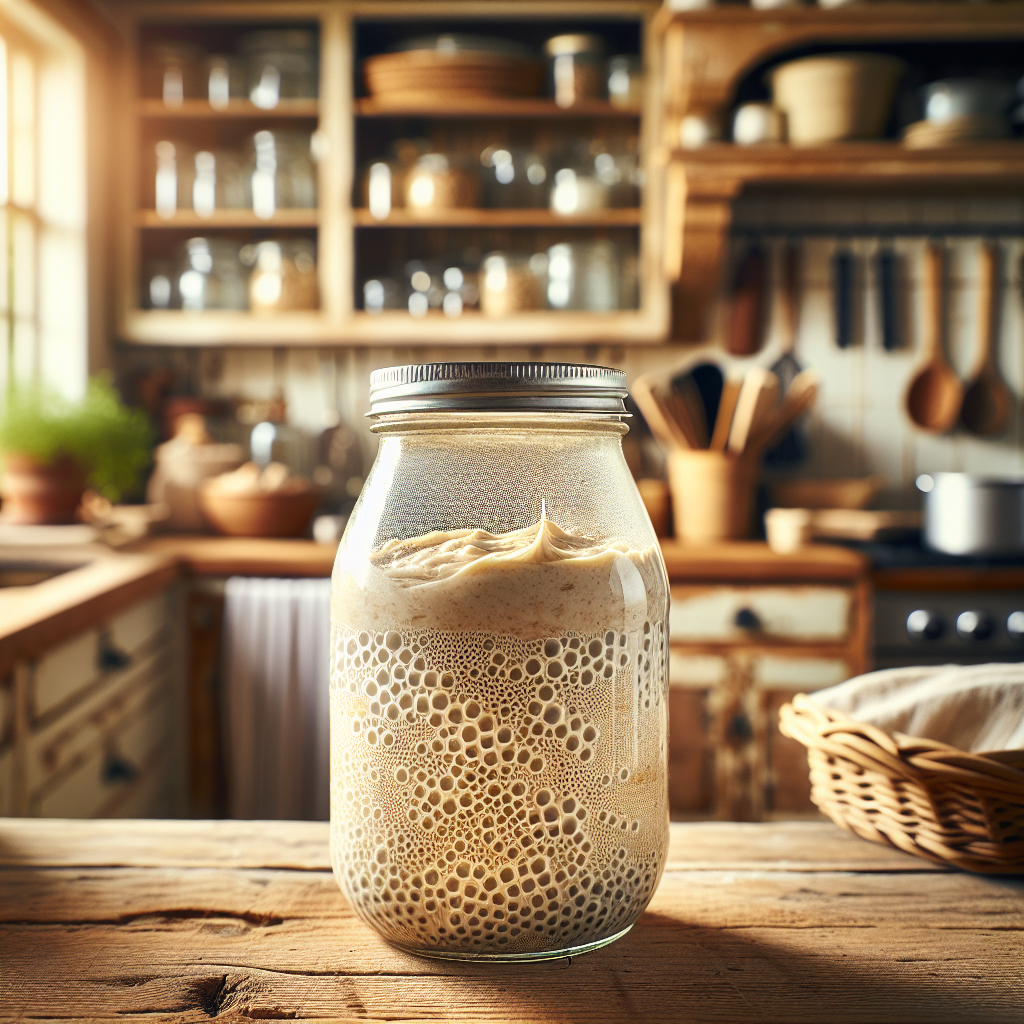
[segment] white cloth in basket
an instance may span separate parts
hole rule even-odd
[[[968,753],[1024,749],[1024,663],[1005,664],[993,663],[968,666],[955,665],[899,668],[868,673],[810,695],[816,703],[843,713],[857,721],[876,726],[891,734],[895,732],[942,742]]]

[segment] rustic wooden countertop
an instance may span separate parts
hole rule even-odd
[[[356,919],[330,874],[326,823],[0,820],[0,1019],[43,1017],[69,1020],[186,1021],[271,1019],[388,1021],[785,1022],[1019,1022],[1024,882],[952,872],[846,835],[829,823],[673,824],[669,861],[659,889],[632,933],[609,948],[574,959],[511,967],[423,960],[391,949]]]

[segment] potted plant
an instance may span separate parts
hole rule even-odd
[[[152,433],[144,413],[125,407],[108,378],[99,375],[90,380],[83,400],[75,402],[39,387],[14,387],[0,410],[0,459],[3,465],[0,517],[4,522],[24,524],[56,524],[73,522],[85,488],[90,486],[109,500],[116,500],[132,488],[151,457]]]

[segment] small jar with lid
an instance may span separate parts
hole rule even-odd
[[[551,92],[558,107],[569,108],[588,100],[599,99],[606,97],[607,77],[605,62],[605,44],[602,37],[584,32],[554,36],[545,43],[545,53],[548,59],[550,71],[549,78]]]
[[[442,363],[378,369],[370,378],[370,416],[381,439],[378,455],[340,544],[331,581],[331,856],[335,877],[357,916],[398,948],[429,957],[478,961],[526,961],[577,955],[606,945],[628,932],[656,890],[668,849],[667,744],[668,583],[660,549],[623,455],[625,374],[610,368],[561,363]]]
[[[197,237],[186,241],[180,267],[176,290],[183,309],[193,311],[221,309],[226,310],[244,310],[248,308],[248,274],[240,259],[239,244],[228,239]]]
[[[608,77],[607,81],[608,97],[612,105],[624,108],[639,108],[643,100],[644,86],[643,67],[641,58],[637,55],[617,55],[609,58],[607,65]]]
[[[316,169],[311,149],[311,136],[305,133],[262,130],[253,136],[248,166],[248,174],[251,186],[252,208],[257,217],[269,220],[278,209],[314,209],[317,204]]]
[[[480,309],[485,315],[499,317],[544,308],[545,275],[547,260],[543,253],[530,255],[499,252],[492,252],[485,257],[481,265],[479,292]]]
[[[480,176],[468,170],[459,159],[437,152],[422,154],[404,179],[405,207],[413,213],[428,216],[433,211],[477,207],[479,200]]]
[[[241,38],[239,48],[245,60],[249,98],[258,108],[273,109],[282,100],[316,98],[318,94],[317,38],[314,32],[303,29],[271,29],[248,33]]]
[[[179,40],[145,46],[141,70],[143,96],[161,99],[167,107],[180,107],[185,100],[203,97],[202,55],[199,47]]]
[[[318,304],[318,287],[314,243],[305,239],[262,240],[254,245],[243,247],[240,254],[242,261],[253,268],[249,278],[249,306],[253,312],[272,312],[316,309]]]

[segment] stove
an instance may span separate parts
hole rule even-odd
[[[914,665],[965,664],[1024,661],[1024,557],[995,558],[959,557],[928,550],[918,542],[858,544],[854,545],[873,561],[876,576],[874,665],[879,669]]]

